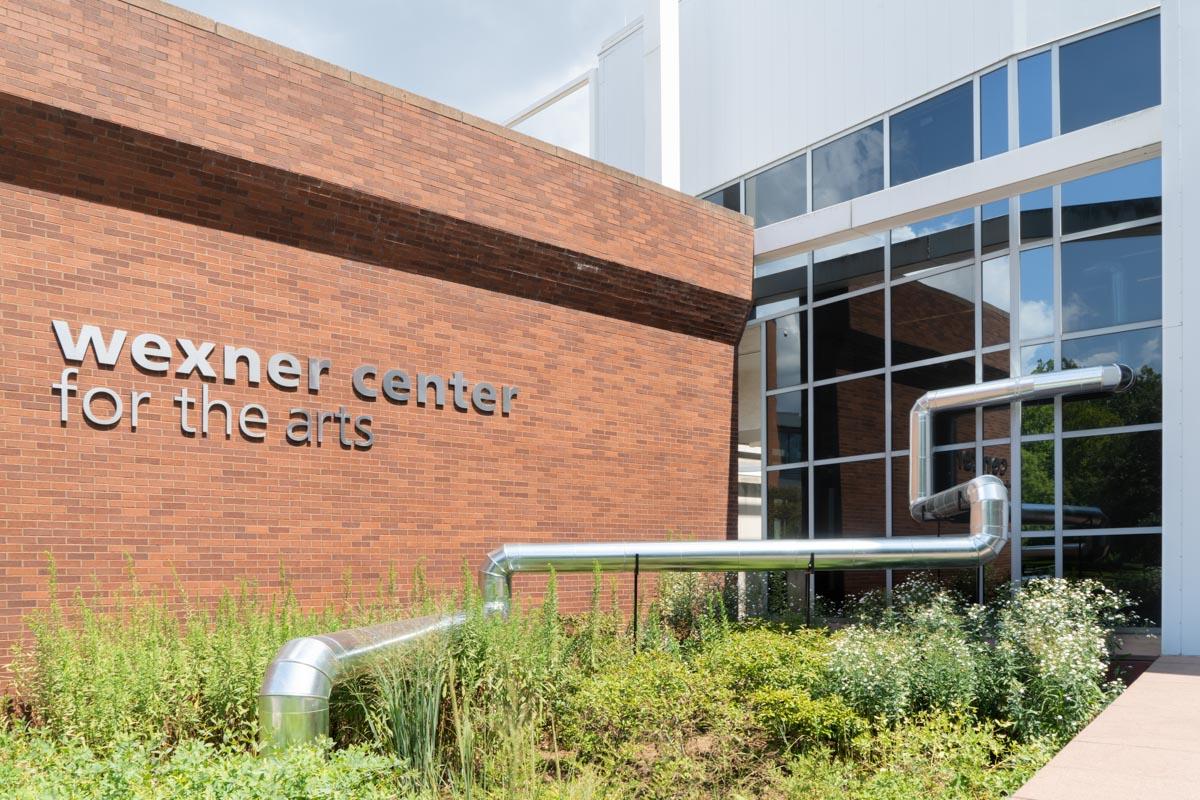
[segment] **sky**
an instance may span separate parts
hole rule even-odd
[[[179,6],[346,68],[500,123],[592,66],[601,42],[642,13],[643,0],[172,0]],[[546,119],[521,128],[525,131],[586,152],[586,120],[577,117],[587,111],[586,97],[567,104],[557,116],[568,115],[566,120]]]

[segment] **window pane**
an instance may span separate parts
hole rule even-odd
[[[761,467],[760,463],[762,442],[761,405],[762,379],[760,357],[760,331],[756,328],[750,328],[745,332],[739,345],[737,359],[738,367],[737,386],[738,408],[738,472],[757,472]]]
[[[891,185],[897,185],[973,161],[973,84],[967,83],[890,116],[890,155]]]
[[[779,310],[785,310],[789,307],[796,307],[805,303],[807,298],[807,275],[806,258],[798,259],[779,259],[779,262],[792,262],[756,264],[756,273],[761,267],[765,272],[756,275],[753,281],[753,297],[759,302],[791,300],[791,306],[778,306]],[[770,316],[766,312],[756,314],[760,317]]]
[[[728,209],[741,212],[740,191],[739,184],[736,183],[718,190],[703,197],[703,199]]]
[[[893,365],[972,350],[974,346],[975,308],[975,266],[970,265],[892,286],[892,331]]]
[[[1044,577],[1055,577],[1055,545],[1053,537],[1041,537],[1022,538],[1021,547],[1022,578]]]
[[[968,358],[919,367],[894,371],[892,375],[892,448],[896,450],[909,448],[909,414],[914,404],[923,395],[930,390],[975,384],[974,358]],[[933,436],[935,445],[940,445],[973,441],[975,437],[975,410],[935,414],[933,418],[934,427]]]
[[[814,379],[819,380],[881,368],[884,364],[884,331],[883,292],[877,291],[813,308],[814,364]]]
[[[1054,404],[1052,400],[1022,402],[1021,425],[1021,435],[1045,434],[1054,432]],[[1054,345],[1050,343],[1021,347],[1021,375],[1029,375],[1055,371]]]
[[[756,228],[803,214],[807,211],[806,191],[807,185],[805,156],[799,156],[747,179],[746,184],[746,197],[747,213],[754,218]]]
[[[1106,519],[1099,525],[1066,524],[1065,527],[1100,527],[1113,528],[1155,526],[1161,525],[1161,431],[1069,438],[1063,439],[1063,465],[1064,475],[1063,498],[1065,505],[1097,507]]]
[[[1160,104],[1160,71],[1159,18],[1155,16],[1063,46],[1059,50],[1060,72],[1060,129],[1064,133]]]
[[[988,381],[1010,377],[1012,373],[1010,353],[1008,349],[985,353],[982,357],[983,365],[983,380]]]
[[[892,278],[916,274],[922,270],[972,257],[974,252],[974,227],[973,210],[968,209],[891,230]]]
[[[1023,403],[1021,430],[1022,435],[1028,436],[1054,433],[1054,406],[1053,401],[1034,401]]]
[[[807,512],[808,504],[807,477],[807,468],[766,472],[768,513],[767,520],[767,537],[772,539],[787,538],[807,538],[808,532]]]
[[[1136,376],[1134,384],[1126,391],[1113,395],[1108,394],[1090,398],[1063,398],[1063,421],[1065,430],[1079,430],[1158,422],[1162,420],[1162,377],[1161,328],[1152,328],[1062,341],[1063,365],[1067,368],[1121,363],[1132,368]]]
[[[813,153],[813,208],[818,209],[883,189],[883,123],[880,121],[816,149]]]
[[[1062,229],[1065,234],[1156,216],[1162,213],[1161,192],[1161,159],[1155,159],[1062,184]]]
[[[982,439],[989,440],[1007,438],[1011,435],[1011,406],[1010,404],[982,408],[982,418],[983,426]],[[1008,350],[983,354],[983,381],[1006,378],[1010,376],[1009,362],[1010,356]]]
[[[1053,233],[1052,202],[1052,191],[1050,187],[1025,194],[1020,196],[1019,202],[1021,242],[1025,242],[1051,237]]]
[[[884,266],[884,238],[880,236],[869,236],[817,250],[814,254],[814,294],[817,300],[882,283]]]
[[[1062,267],[1063,331],[1077,331],[1114,325],[1158,319],[1161,315],[1161,242],[1160,225],[1151,225],[1143,228],[1063,243],[1061,249]]]
[[[813,435],[815,459],[835,458],[881,452],[885,449],[885,383],[883,375],[814,387]]]
[[[1007,199],[986,204],[981,207],[981,248],[983,254],[1009,248],[1009,203]]]
[[[998,477],[1011,492],[1011,463],[1012,447],[1009,443],[1001,445],[993,445],[983,448],[983,461],[981,473]]]
[[[750,472],[740,471],[738,475],[738,539],[759,539],[762,535],[762,480],[760,471]]]
[[[1054,446],[1052,441],[1025,442],[1021,447],[1022,531],[1054,530],[1053,513],[1055,497]]]
[[[980,115],[981,157],[986,158],[1008,150],[1008,82],[1007,67],[1003,66],[980,77]]]
[[[765,322],[767,347],[767,389],[773,389],[805,383],[806,351],[804,344],[805,313],[801,312]]]
[[[801,305],[801,299],[795,295],[788,297],[774,297],[756,298],[754,314],[756,319],[763,319],[790,309],[797,308]]]
[[[1047,51],[1018,61],[1019,145],[1023,146],[1049,138],[1052,132],[1051,67],[1051,53]]]
[[[814,467],[814,485],[815,537],[882,536],[886,535],[886,498],[883,489],[886,485],[886,468],[884,459],[870,460]]]
[[[1052,343],[1047,343],[1036,345],[1021,347],[1021,375],[1029,375],[1053,371],[1055,368],[1054,347]]]
[[[768,396],[766,400],[767,412],[768,449],[767,460],[769,465],[804,462],[808,460],[804,421],[806,414],[806,391],[796,391]]]
[[[803,270],[808,264],[808,253],[804,252],[780,257],[759,257],[755,258],[754,274],[756,278],[764,277],[793,270]],[[803,282],[799,286],[804,287]]]
[[[970,447],[934,453],[934,491],[941,491],[963,483],[975,477],[977,468],[974,447]],[[969,520],[968,514],[965,510],[961,516],[961,521],[965,523]]]
[[[814,605],[830,614],[838,613],[856,603],[868,592],[881,593],[886,589],[886,573],[882,570],[854,570],[850,571],[816,571],[814,578]]]
[[[1134,602],[1134,611],[1139,617],[1137,624],[1147,626],[1158,626],[1161,607],[1161,569],[1162,565],[1161,534],[1135,534],[1131,535],[1063,537],[1063,575],[1070,578],[1092,578],[1098,580],[1110,589],[1128,594]]]
[[[1055,332],[1055,323],[1053,297],[1053,261],[1052,248],[1048,246],[1020,252],[1020,298],[1019,329],[1021,339],[1049,336]]]
[[[1011,297],[1010,290],[1010,258],[1006,255],[982,262],[982,343],[984,347],[1002,344],[1009,342]]]

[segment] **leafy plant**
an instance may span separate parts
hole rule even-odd
[[[847,751],[854,740],[868,730],[868,723],[859,716],[837,695],[814,700],[806,691],[796,686],[780,688],[766,688],[755,691],[749,698],[756,719],[786,750],[805,749],[820,744],[829,744],[843,752]]]
[[[695,659],[697,669],[704,671],[739,695],[744,695],[764,687],[800,687],[812,694],[822,693],[831,649],[831,641],[826,631],[818,629],[799,629],[791,631],[773,627],[755,625],[730,632],[721,638],[713,640]]]

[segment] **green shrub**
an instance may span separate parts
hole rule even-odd
[[[763,688],[801,687],[811,694],[820,693],[831,650],[830,638],[825,631],[814,629],[782,630],[763,626],[735,630],[709,644],[695,659],[697,669],[711,674],[713,680],[720,682],[739,695],[745,695]]]
[[[814,699],[798,685],[782,688],[760,689],[752,693],[749,698],[756,721],[787,749],[805,749],[818,744],[830,744],[842,751],[848,749],[852,741],[868,729],[867,723],[859,716],[838,696]]]
[[[704,580],[675,583],[648,621],[650,650],[635,655],[619,612],[601,609],[598,572],[591,611],[574,618],[560,618],[553,576],[542,607],[485,618],[470,575],[463,591],[466,622],[449,634],[402,651],[357,685],[358,719],[348,725],[345,708],[332,711],[342,750],[328,743],[254,759],[257,687],[268,661],[286,639],[410,614],[385,605],[319,614],[301,613],[289,597],[264,602],[247,589],[210,611],[185,608],[181,618],[160,600],[136,594],[106,611],[82,602],[33,618],[33,642],[14,662],[21,703],[0,726],[0,787],[17,797],[547,797],[713,797],[990,798],[1011,791],[1117,692],[1105,679],[1110,631],[1121,622],[1122,599],[1093,582],[1038,581],[991,610],[965,603],[933,582],[920,580],[898,586],[889,606],[881,595],[852,610],[859,622],[837,633],[730,624]]]
[[[565,706],[561,729],[564,742],[586,758],[602,759],[630,745],[655,747],[659,756],[671,751],[682,754],[688,741],[702,733],[720,728],[728,721],[734,709],[732,693],[702,672],[695,671],[679,658],[668,654],[650,652],[638,654],[616,669],[597,674],[583,681]]]
[[[722,637],[729,628],[722,576],[690,572],[664,572],[657,575],[656,596],[649,609],[641,643],[643,649],[658,649],[675,650],[681,644],[686,648],[696,646]]]
[[[279,798],[396,798],[400,796],[401,764],[355,747],[333,751],[328,740],[318,745],[295,747],[283,753],[261,757],[190,740],[161,755],[147,743],[130,740],[112,743],[102,754],[79,742],[57,740],[45,733],[19,727],[0,729],[0,783],[4,797],[20,800],[146,800],[170,797],[182,800],[275,800]]]
[[[1024,745],[1007,739],[993,723],[979,723],[961,715],[937,713],[922,715],[910,721],[856,742],[855,759],[843,759],[828,750],[817,749],[801,754],[771,775],[760,796],[776,798],[836,797],[851,800],[907,800],[918,797],[933,800],[991,799],[1008,796],[1032,776],[1053,754],[1043,741]]]

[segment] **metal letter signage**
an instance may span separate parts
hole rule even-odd
[[[264,370],[269,384],[282,391],[295,390],[305,381],[310,395],[320,393],[322,377],[334,370],[331,360],[314,357],[303,359],[289,352],[274,353],[264,361],[257,350],[245,346],[225,345],[179,337],[173,340],[156,333],[139,333],[130,340],[129,360],[140,372],[186,379],[200,376],[199,392],[182,385],[170,403],[178,409],[179,430],[183,435],[209,438],[211,428],[231,440],[235,427],[245,441],[261,441],[267,438],[271,418],[265,406],[253,402],[235,409],[228,402],[211,396],[209,383],[219,375],[226,385],[243,381],[250,387],[260,387]],[[150,392],[133,390],[126,397],[110,387],[93,386],[79,392],[80,369],[91,356],[97,366],[116,367],[130,333],[116,328],[107,333],[95,324],[82,324],[76,334],[66,320],[52,320],[52,329],[67,366],[51,389],[59,398],[59,422],[65,426],[71,418],[72,397],[78,404],[81,417],[92,427],[112,431],[127,422],[131,430],[137,430],[139,409],[154,402]],[[448,380],[439,374],[380,368],[370,363],[360,365],[350,373],[350,387],[360,400],[373,404],[382,397],[390,405],[443,408],[451,404],[455,410],[487,416],[510,416],[519,387],[481,381],[471,385],[461,371],[454,371]],[[335,411],[289,408],[283,439],[292,445],[321,447],[335,442],[346,451],[368,450],[376,438],[370,415],[352,415],[344,405]]]

